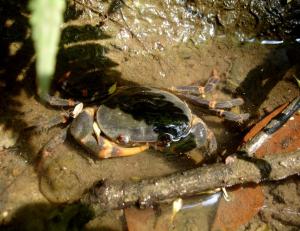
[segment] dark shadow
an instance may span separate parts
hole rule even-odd
[[[67,2],[66,8],[64,14],[64,22],[66,22],[77,19],[83,14],[83,10],[77,8],[75,4],[75,2],[73,5],[71,1],[69,2]]]
[[[111,38],[105,33],[104,33],[99,25],[94,26],[92,25],[86,24],[88,25],[81,26],[77,26],[71,25],[65,28],[61,36],[61,45],[68,44],[68,43],[83,42],[89,40],[101,40]]]
[[[57,57],[57,66],[52,89],[54,91],[60,91],[62,98],[70,98],[84,102],[93,102],[97,100],[97,103],[109,95],[110,88],[115,84],[118,86],[123,85],[136,85],[135,83],[123,80],[121,77],[121,73],[114,69],[119,65],[106,56],[110,49],[98,43],[100,41],[111,38],[102,29],[99,25],[94,26],[90,25],[85,25],[81,26],[68,26],[62,31],[61,48]]]
[[[108,49],[101,45],[88,43],[84,45],[75,45],[60,51],[58,55],[57,62],[56,78],[53,81],[53,92],[58,91],[60,92],[63,98],[73,98],[74,100],[85,101],[89,101],[98,94],[98,98],[105,98],[108,94],[109,88],[115,83],[119,84],[121,81],[121,74],[113,68],[119,65],[105,56],[108,51]]]
[[[94,213],[91,208],[79,203],[75,204],[65,205],[51,205],[47,203],[39,203],[35,204],[29,204],[22,207],[17,210],[13,215],[12,221],[0,227],[1,230],[12,231],[18,230],[29,231],[35,230],[36,231],[78,231],[83,229],[84,225],[94,217]]]
[[[0,90],[1,94],[0,103],[0,125],[3,125],[5,130],[11,130],[17,133],[20,132],[20,128],[23,128],[27,126],[26,122],[23,119],[24,113],[21,109],[24,103],[14,97],[19,96],[24,88],[25,85],[30,86],[34,81],[32,58],[34,54],[33,45],[29,35],[29,13],[27,10],[28,1],[9,1],[1,0],[0,3],[0,81]],[[33,87],[31,87],[26,90],[27,95],[34,95]],[[28,154],[32,152],[31,146],[27,145],[25,149]]]
[[[270,38],[271,40],[275,38],[282,39],[290,39],[299,38],[300,5],[298,1],[287,2],[285,1],[275,1],[271,0],[261,1],[257,0],[249,3],[249,10],[251,14],[255,17],[257,22],[256,27],[256,31],[257,37]]]
[[[245,79],[240,85],[237,90],[238,93],[244,97],[245,103],[243,106],[245,111],[249,111],[249,108],[252,113],[257,113],[259,108],[265,101],[269,99],[268,97],[273,88],[282,80],[287,72],[293,65],[299,65],[299,63],[295,64],[295,57],[299,57],[300,53],[299,44],[286,44],[288,45],[279,46],[271,51],[266,57],[264,63],[250,71],[247,75]],[[290,92],[282,92],[282,96],[288,96]],[[295,81],[292,76],[291,78],[283,81]],[[297,71],[299,75],[300,72],[299,66],[298,66]]]
[[[28,32],[29,24],[27,15],[28,15],[27,7],[28,1],[21,1],[23,2],[15,1],[0,1],[0,31],[1,35],[0,42],[0,50],[1,54],[0,58],[1,62],[0,66],[1,70],[0,75],[1,87],[6,89],[15,90],[16,80],[21,71],[27,66],[29,61],[33,54],[33,45],[31,40],[28,36]]]
[[[254,164],[260,172],[261,178],[263,180],[268,178],[269,177],[272,170],[271,165],[266,161],[265,160],[247,156],[247,154],[243,152],[237,152],[238,158]]]

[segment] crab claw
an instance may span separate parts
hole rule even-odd
[[[116,157],[129,156],[137,154],[149,148],[149,145],[147,144],[141,146],[133,147],[122,147],[115,143],[110,141],[107,139],[101,136],[99,137],[98,142],[96,139],[93,135],[89,134],[79,140],[80,144],[85,147],[97,157],[101,159]],[[77,139],[76,136],[75,139]]]
[[[149,145],[147,144],[141,146],[133,147],[122,147],[104,138],[102,138],[101,145],[98,146],[99,150],[98,151],[97,156],[102,159],[105,158],[117,157],[128,156],[134,155],[146,150],[149,149]]]
[[[91,152],[96,156],[101,159],[106,158],[126,156],[134,155],[139,153],[149,148],[149,144],[145,144],[141,146],[131,147],[122,147],[115,143],[110,141],[104,137],[101,136],[100,133],[96,133],[96,137],[95,137],[94,114],[94,110],[91,108],[86,108],[80,113],[78,115],[73,121],[70,127],[70,132],[75,139],[84,147]]]

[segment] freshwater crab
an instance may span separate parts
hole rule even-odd
[[[161,89],[150,87],[134,86],[128,87],[120,87],[97,107],[86,107],[73,119],[69,127],[69,132],[75,139],[79,143],[90,152],[100,158],[107,158],[133,155],[141,152],[151,147],[157,150],[181,153],[189,151],[195,148],[199,149],[205,154],[211,154],[216,151],[217,145],[215,137],[213,133],[199,117],[193,114],[186,101],[188,101],[196,105],[204,106],[212,112],[225,117],[227,119],[241,122],[248,118],[249,114],[236,114],[222,109],[229,108],[242,104],[243,100],[239,98],[221,102],[211,101],[207,100],[201,96],[213,90],[219,78],[215,71],[204,87],[194,86],[189,86],[166,89]],[[55,142],[49,142],[43,150],[47,150]],[[63,141],[65,137],[59,140]]]

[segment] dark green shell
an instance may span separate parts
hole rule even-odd
[[[114,140],[124,143],[153,142],[161,141],[166,142],[177,141],[184,137],[189,133],[191,125],[191,112],[186,103],[170,92],[154,88],[142,87],[121,87],[101,105],[97,113],[97,121],[102,132],[107,136]]]

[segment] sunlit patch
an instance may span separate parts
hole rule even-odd
[[[182,198],[180,198],[176,199],[174,202],[173,200],[172,209],[171,221],[173,221],[176,215],[181,209],[183,206],[183,202]]]
[[[15,56],[21,48],[22,48],[23,44],[22,42],[12,42],[11,44],[10,42],[9,49],[9,56]]]

